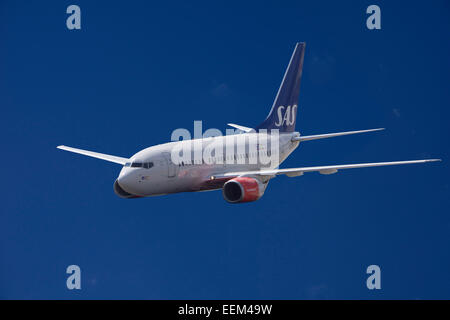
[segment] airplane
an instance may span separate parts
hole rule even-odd
[[[378,131],[384,128],[362,130],[303,136],[295,130],[302,72],[305,50],[305,42],[298,42],[295,47],[269,114],[263,122],[254,128],[230,123],[229,125],[237,130],[234,135],[220,136],[170,142],[149,147],[138,152],[129,158],[114,156],[60,145],[56,148],[112,162],[123,166],[113,186],[114,191],[120,198],[137,198],[176,193],[215,190],[221,190],[225,200],[230,203],[239,203],[255,201],[262,197],[270,180],[278,175],[285,175],[289,177],[296,177],[308,172],[316,172],[327,175],[346,169],[422,163],[440,161],[442,159],[430,159],[403,161],[334,165],[291,168],[278,168],[280,164],[303,142],[334,137]],[[179,150],[188,150],[182,160],[174,158],[174,154],[180,154]],[[261,143],[264,139],[272,141],[270,146],[277,145],[277,152],[273,152],[268,143]],[[205,157],[207,148],[226,152],[216,152]],[[276,161],[262,161],[263,157],[274,156]]]

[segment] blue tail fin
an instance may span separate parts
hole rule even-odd
[[[300,86],[305,48],[305,42],[297,43],[279,89],[271,110],[269,114],[262,124],[256,127],[257,130],[262,129],[267,129],[268,131],[272,129],[279,129],[280,132],[293,132],[295,128],[298,105]]]

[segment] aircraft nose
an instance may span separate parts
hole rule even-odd
[[[132,172],[128,171],[125,167],[120,173],[118,178],[117,181],[122,188],[123,189],[128,192],[131,192],[128,190],[132,189],[133,181],[133,177]]]
[[[119,197],[124,198],[134,198],[141,197],[136,194],[137,193],[136,186],[136,178],[133,172],[129,170],[127,169],[129,168],[123,168],[119,175],[119,176],[114,183],[114,191]]]

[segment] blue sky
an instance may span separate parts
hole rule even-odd
[[[176,2],[152,4],[148,1],[113,2],[107,1],[0,1],[0,86],[2,166],[0,229],[0,298],[11,299],[408,299],[450,298],[450,236],[449,187],[450,45],[448,41],[450,6],[448,2],[370,1],[216,2]],[[132,200],[119,199],[111,187],[121,168],[117,165],[57,150],[56,146],[62,144],[127,157],[148,146],[168,141],[174,128],[193,128],[193,120],[202,120],[204,127],[225,130],[227,121],[253,127],[266,118],[294,46],[297,41],[307,42],[297,128],[304,135],[386,126],[385,132],[303,143],[282,166],[286,167],[432,158],[443,158],[443,163],[351,170],[328,176],[311,173],[297,178],[278,177],[271,181],[263,198],[253,203],[232,206],[224,201],[220,192],[191,193]],[[66,27],[66,7],[72,3],[81,6],[82,30],[70,32]],[[78,264],[82,271],[82,290],[70,292],[66,287],[66,266]],[[373,263],[381,266],[381,291],[367,290],[365,269]],[[377,3],[381,9],[381,30],[371,31],[366,28],[366,7]]]

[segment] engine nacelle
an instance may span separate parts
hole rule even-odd
[[[266,186],[267,185],[262,183],[258,180],[253,178],[247,177],[240,177],[229,180],[225,183],[223,187],[223,196],[226,201],[230,203],[234,203],[249,202],[258,200],[264,193]]]

